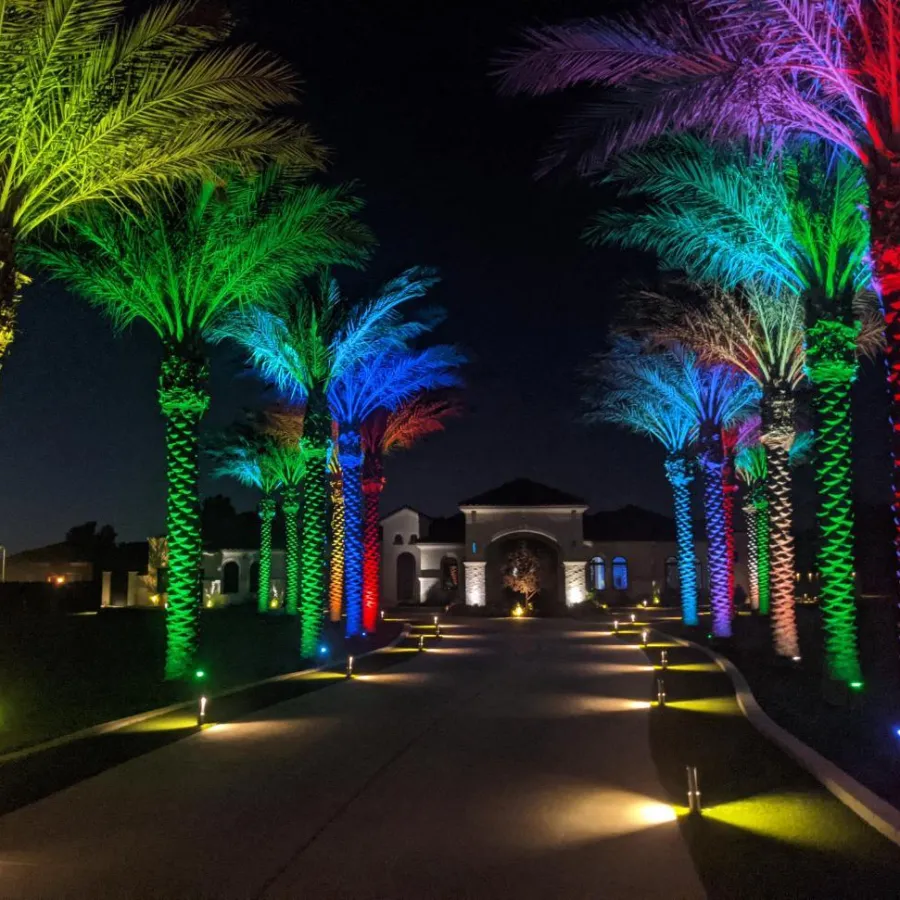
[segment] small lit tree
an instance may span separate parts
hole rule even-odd
[[[503,586],[523,596],[526,609],[530,609],[532,599],[540,590],[541,585],[540,570],[540,560],[535,552],[523,542],[509,553],[506,563],[503,569]]]

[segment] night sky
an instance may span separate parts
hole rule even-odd
[[[414,264],[436,265],[444,279],[432,298],[449,312],[437,338],[460,343],[472,360],[465,372],[467,414],[441,434],[389,460],[383,510],[407,503],[434,515],[453,513],[458,500],[522,475],[579,494],[598,509],[634,503],[668,513],[670,495],[662,474],[662,452],[650,442],[609,427],[588,429],[579,424],[578,368],[604,344],[607,323],[620,301],[622,279],[654,271],[650,257],[589,249],[578,236],[602,195],[584,183],[565,177],[532,178],[541,150],[570,101],[497,98],[489,74],[491,57],[524,25],[598,13],[598,4],[563,0],[495,0],[478,5],[327,0],[255,0],[244,7],[242,33],[292,61],[306,82],[301,114],[333,152],[329,179],[356,180],[381,247],[366,272],[346,279],[353,294]],[[103,317],[59,288],[39,282],[28,290],[21,308],[21,331],[0,381],[0,541],[12,551],[59,540],[70,525],[92,519],[113,524],[122,539],[135,540],[164,531],[165,497],[163,425],[155,403],[159,349],[148,328],[139,325],[116,337]],[[885,497],[888,469],[881,369],[871,366],[859,402],[860,480],[863,497],[871,502]],[[238,349],[222,348],[213,351],[212,407],[206,427],[228,425],[242,408],[259,403],[261,385],[245,373]],[[250,508],[256,499],[231,482],[203,478],[203,494],[229,493],[239,509]]]

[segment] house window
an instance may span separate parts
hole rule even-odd
[[[590,564],[590,586],[592,590],[602,591],[606,589],[606,575],[605,560],[598,556],[591,559]]]
[[[459,572],[458,561],[453,557],[444,557],[441,561],[440,567],[441,575],[441,586],[443,590],[448,591],[456,590],[459,585]]]
[[[613,589],[623,591],[628,589],[628,567],[627,560],[623,557],[614,557],[612,564],[612,577]]]
[[[409,540],[409,544],[414,545],[412,544],[417,544],[418,540],[418,536],[415,534],[411,534]]]
[[[236,561],[230,561],[224,564],[222,571],[223,594],[233,594],[238,593],[239,589],[240,567]]]
[[[393,540],[393,545],[403,545],[404,541],[402,535],[396,533]]]

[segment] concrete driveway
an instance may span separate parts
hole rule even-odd
[[[0,895],[4,898],[258,898],[505,898],[688,900],[705,896],[655,773],[648,745],[649,696],[654,675],[642,651],[619,642],[596,625],[560,620],[507,620],[447,624],[437,647],[379,675],[363,676],[264,710],[250,719],[220,725],[119,766],[0,819]]]

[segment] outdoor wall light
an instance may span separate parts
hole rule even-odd
[[[701,795],[699,788],[698,775],[696,766],[686,766],[687,780],[687,796],[689,812],[693,815],[700,815],[702,812]]]
[[[666,706],[666,694],[664,682],[663,678],[657,678],[657,702],[659,707],[661,708]]]
[[[354,657],[351,655],[347,657],[346,670],[346,678],[349,679],[353,677],[353,673]]]

